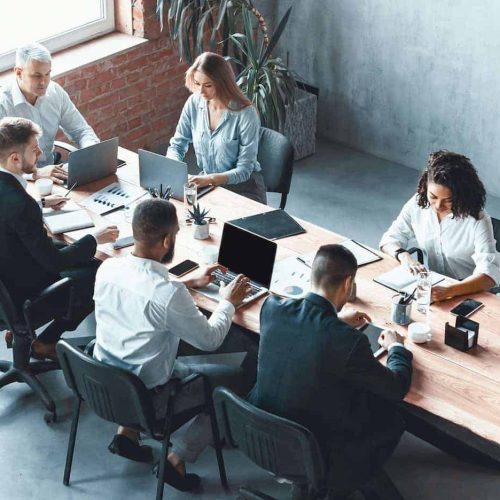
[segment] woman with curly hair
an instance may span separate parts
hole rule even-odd
[[[444,285],[435,285],[432,289],[432,297],[434,301],[444,300],[455,296],[479,292],[498,285],[500,281],[500,260],[496,248],[491,219],[484,209],[486,194],[484,186],[479,178],[476,170],[468,158],[462,155],[448,151],[438,151],[429,155],[427,166],[419,180],[417,192],[404,206],[397,218],[383,236],[379,245],[382,251],[393,256],[412,272],[417,273],[425,269],[406,250],[411,240],[416,240],[418,246],[423,252],[429,269],[460,281]]]

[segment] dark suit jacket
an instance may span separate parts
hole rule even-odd
[[[261,332],[258,365],[257,381],[249,399],[260,408],[300,423],[312,431],[318,439],[328,465],[330,488],[351,489],[364,483],[389,456],[403,432],[404,424],[391,403],[400,401],[408,391],[411,380],[411,352],[401,347],[392,347],[387,360],[387,368],[374,358],[367,337],[338,319],[334,308],[329,301],[311,292],[302,300],[286,300],[273,296],[267,299],[261,311]]]
[[[72,244],[59,249],[54,244],[52,240],[47,234],[43,224],[42,215],[39,205],[25,190],[16,178],[6,172],[0,172],[0,278],[9,291],[16,306],[20,306],[25,299],[37,293],[60,278],[59,272],[74,265],[88,261],[94,256],[96,249],[96,243],[95,238],[89,235]]]

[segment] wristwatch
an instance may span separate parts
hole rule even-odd
[[[400,262],[399,255],[401,253],[407,252],[407,250],[402,248],[398,248],[394,254],[394,256],[398,261],[399,262]]]
[[[43,209],[46,205],[46,200],[43,196],[41,199],[41,205]]]

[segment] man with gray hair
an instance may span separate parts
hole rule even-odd
[[[33,43],[17,49],[14,71],[15,77],[10,84],[0,91],[0,119],[8,116],[25,118],[29,119],[41,127],[42,133],[40,140],[40,146],[42,153],[38,162],[38,168],[33,175],[33,179],[44,177],[51,177],[55,183],[61,184],[67,178],[67,174],[61,165],[54,165],[54,141],[60,127],[66,136],[80,147],[86,147],[99,142],[99,139],[72,102],[69,96],[60,85],[51,80],[51,54],[43,45]]]

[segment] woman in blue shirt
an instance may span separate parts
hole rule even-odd
[[[198,57],[186,73],[186,87],[193,93],[185,104],[174,136],[171,140],[166,156],[183,162],[189,144],[193,143],[198,165],[202,171],[200,175],[190,176],[190,180],[200,187],[211,185],[223,185],[228,189],[259,202],[266,203],[266,189],[257,158],[260,124],[260,120],[256,110],[249,99],[244,95],[236,84],[234,74],[230,65],[224,58],[214,53],[206,52]]]

